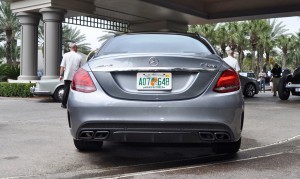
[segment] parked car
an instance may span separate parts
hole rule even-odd
[[[250,72],[244,71],[246,72],[239,72],[240,75],[246,77],[250,78],[251,79],[257,80],[257,78],[254,72]]]
[[[36,85],[31,87],[30,90],[31,94],[32,94],[35,96],[52,96],[55,102],[61,102],[62,100],[63,95],[64,91],[64,83],[58,79],[48,79],[46,80],[41,80],[36,83]]]
[[[252,72],[239,72],[243,95],[246,97],[254,97],[255,94],[258,94],[260,86],[259,87],[259,82],[258,82],[254,73]]]
[[[236,153],[240,147],[244,116],[244,103],[238,74],[233,70],[218,56],[216,51],[208,41],[200,36],[192,34],[160,33],[130,33],[116,36],[107,41],[89,62],[82,67],[75,73],[72,83],[67,106],[69,127],[76,148],[81,151],[96,150],[100,149],[104,141],[127,142],[174,143],[209,143],[215,153]]]
[[[290,94],[297,96],[300,96],[300,67],[296,68],[292,75],[291,72],[289,69],[284,70],[281,78],[278,85],[278,90],[279,98],[282,100],[286,100],[289,98]]]

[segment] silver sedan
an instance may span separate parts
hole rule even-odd
[[[104,44],[91,60],[76,72],[72,83],[67,106],[69,126],[76,148],[81,151],[98,149],[103,145],[103,141],[124,142],[173,143],[202,143],[209,144],[215,153],[236,153],[240,147],[244,116],[244,103],[238,74],[222,60],[209,42],[203,37],[193,34],[157,33],[131,33],[112,37]]]

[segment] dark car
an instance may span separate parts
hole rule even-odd
[[[165,33],[131,33],[118,35],[108,40],[99,50],[90,61],[89,61],[75,73],[72,83],[67,106],[70,131],[76,148],[81,151],[99,149],[104,142],[173,143],[204,143],[211,147],[215,153],[236,153],[240,147],[244,116],[244,103],[238,74],[227,64],[221,58],[211,44],[204,38],[195,34]]]
[[[282,100],[286,100],[289,98],[290,94],[297,96],[300,96],[300,67],[297,67],[293,73],[290,73],[290,70],[286,69],[283,71],[282,76],[279,82],[278,86],[278,90],[279,98]]]
[[[255,94],[258,94],[259,90],[259,83],[256,78],[255,74],[252,72],[239,72],[240,76],[239,75],[240,79],[242,88],[243,95],[246,97],[254,97]]]

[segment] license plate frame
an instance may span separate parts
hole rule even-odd
[[[170,72],[138,72],[137,75],[136,84],[137,90],[144,91],[168,91],[172,90],[172,73]]]

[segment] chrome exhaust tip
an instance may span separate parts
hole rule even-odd
[[[79,134],[79,139],[92,139],[94,134],[94,132],[92,131],[81,131],[80,136]]]
[[[214,134],[211,132],[199,132],[199,133],[201,140],[211,140],[209,141],[214,140],[215,140]]]
[[[215,132],[214,135],[216,139],[216,140],[229,141],[230,139],[230,135],[229,137],[228,133],[224,132]]]
[[[109,131],[96,131],[94,137],[94,139],[103,140],[107,138],[108,138],[109,134]]]

